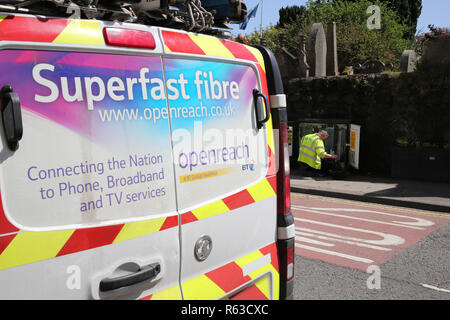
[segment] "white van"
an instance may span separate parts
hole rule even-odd
[[[6,13],[0,15],[0,76],[2,123],[0,149],[0,299],[292,299],[294,243],[293,219],[290,210],[290,199],[286,104],[278,68],[273,54],[263,47],[251,47],[229,40],[172,29],[135,24]]]

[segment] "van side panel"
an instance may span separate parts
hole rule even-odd
[[[192,87],[187,87],[185,100],[169,102],[171,113],[184,106],[205,107],[206,116],[180,119],[176,115],[171,120],[174,145],[174,153],[178,206],[181,217],[181,242],[182,246],[181,279],[182,292],[185,299],[227,299],[232,298],[279,299],[279,277],[276,241],[276,163],[272,124],[270,119],[260,131],[256,127],[254,98],[252,94],[253,88],[267,94],[267,85],[262,57],[258,50],[230,41],[193,34],[164,30],[161,31],[164,44],[164,66],[167,78],[178,78],[181,71]],[[200,262],[194,255],[196,241],[206,234],[212,241],[212,248],[208,258]],[[249,145],[246,159],[230,159],[229,154],[237,153],[239,148]],[[224,108],[221,115],[213,111],[216,106]],[[213,154],[220,151],[221,161],[217,161]],[[176,144],[185,138],[191,144]],[[236,88],[225,97],[225,89]],[[227,115],[227,105],[231,107],[232,113]],[[245,134],[236,134],[241,129]]]
[[[258,130],[253,89],[268,95],[264,59],[257,49],[230,41],[201,35],[133,24],[35,17],[27,15],[0,15],[0,88],[9,84],[20,97],[24,132],[17,151],[9,151],[4,132],[0,131],[0,282],[6,290],[0,290],[1,299],[278,299],[280,282],[277,246],[277,165],[272,118]],[[150,32],[155,39],[155,50],[107,46],[102,33],[105,26]],[[100,282],[132,274],[152,265],[158,265],[158,273],[150,280],[109,291],[100,290]],[[243,131],[227,140],[229,129]],[[206,235],[212,242],[199,242]]]
[[[9,85],[20,98],[24,132],[17,151],[9,151],[2,129],[0,147],[0,181],[1,199],[0,222],[0,281],[6,290],[0,290],[0,297],[5,299],[180,299],[179,278],[180,257],[178,215],[176,208],[170,128],[167,112],[167,103],[160,44],[151,52],[106,47],[103,38],[101,22],[93,21],[41,18],[26,16],[0,15],[0,87]],[[159,272],[152,280],[109,291],[99,290],[102,280],[116,278],[157,263]],[[158,39],[156,28],[141,27],[145,30]]]

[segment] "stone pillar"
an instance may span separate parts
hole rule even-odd
[[[303,78],[308,78],[310,73],[310,67],[307,61],[307,51],[306,47],[307,43],[307,36],[301,33],[299,35],[300,46],[299,61],[299,69],[300,77]]]
[[[400,64],[400,68],[402,72],[408,72],[406,73],[414,72],[416,68],[417,59],[416,54],[414,50],[405,50],[402,55],[401,57]]]
[[[327,75],[330,76],[335,76],[339,75],[338,64],[337,46],[336,27],[336,22],[332,22],[328,24],[327,37]]]
[[[323,26],[321,23],[314,23],[311,28],[308,39],[307,54],[308,60],[308,64],[310,67],[310,72],[311,76],[316,77],[326,77],[327,53],[327,49],[326,38]]]

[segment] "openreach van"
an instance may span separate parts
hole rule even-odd
[[[278,67],[274,55],[262,46],[253,47],[225,39],[215,26],[245,18],[245,5],[239,1],[225,1],[230,12],[226,20],[220,15],[225,9],[214,9],[214,1],[88,1],[43,0],[39,1],[0,1],[0,85],[1,93],[0,192],[0,299],[186,299],[292,299],[294,263],[294,229],[290,206],[289,162],[286,103]]]

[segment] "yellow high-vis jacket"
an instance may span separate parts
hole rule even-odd
[[[316,133],[310,134],[303,137],[301,141],[298,161],[306,164],[315,169],[320,170],[321,168],[321,161],[326,155],[325,147],[323,142]]]

